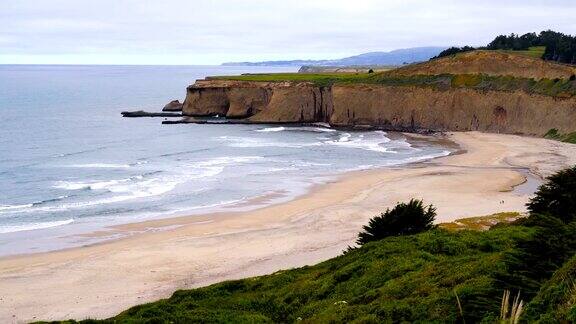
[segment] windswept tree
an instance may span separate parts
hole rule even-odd
[[[407,235],[415,234],[435,228],[434,222],[436,215],[436,209],[431,205],[426,207],[421,200],[412,199],[407,203],[401,203],[390,209],[378,216],[374,217],[370,220],[368,225],[364,226],[362,232],[358,235],[357,244],[362,245],[372,241],[380,240],[390,236]]]
[[[560,219],[565,223],[569,223],[576,220],[576,166],[571,168],[563,170],[547,178],[547,182],[540,187],[536,193],[535,197],[526,205],[531,214],[540,214],[553,216]]]

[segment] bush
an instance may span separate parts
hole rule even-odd
[[[476,50],[476,48],[468,46],[463,46],[465,47],[451,47],[443,51],[436,56],[432,58],[431,59],[431,60],[448,56],[451,56],[460,53],[468,52]]]
[[[531,214],[545,214],[553,216],[561,220],[566,223],[576,220],[576,167],[572,167],[561,171],[549,177],[546,183],[542,185],[536,193],[536,196],[526,205]]]
[[[397,205],[391,210],[389,209],[384,213],[371,219],[368,225],[363,227],[363,232],[359,233],[357,244],[362,245],[372,241],[376,241],[390,236],[407,235],[415,234],[435,228],[434,222],[436,215],[436,210],[432,205],[425,207],[421,200],[412,199],[409,203],[401,203]]]

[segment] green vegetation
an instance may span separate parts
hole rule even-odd
[[[502,53],[503,52],[522,55],[531,57],[536,58],[542,58],[545,53],[547,47],[543,46],[534,46],[524,50],[502,50]]]
[[[553,139],[565,142],[576,144],[576,132],[574,132],[567,134],[560,134],[557,129],[551,129],[543,136],[546,138]]]
[[[391,237],[382,241],[369,243],[344,255],[311,267],[283,271],[267,276],[221,283],[204,288],[176,292],[171,298],[153,303],[134,307],[108,321],[126,322],[133,321],[164,322],[220,322],[285,323],[301,320],[306,323],[346,322],[369,323],[416,321],[456,322],[461,319],[455,296],[459,297],[466,321],[475,322],[484,318],[493,319],[498,318],[502,289],[497,281],[498,275],[506,272],[505,255],[513,250],[517,240],[529,240],[533,230],[519,226],[511,226],[483,232],[464,231],[454,232],[435,230],[411,236]]]
[[[392,86],[406,86],[429,87],[439,90],[447,90],[455,88],[467,88],[479,90],[510,91],[522,91],[532,94],[537,94],[555,97],[565,98],[576,96],[576,80],[562,79],[544,79],[538,80],[508,76],[492,76],[480,74],[450,75],[452,74],[433,75],[396,76],[386,72],[381,73],[362,74],[352,73],[327,73],[307,74],[293,73],[271,74],[254,74],[234,76],[211,77],[211,79],[246,81],[279,82],[310,82],[318,86],[328,86],[334,84],[344,85],[359,84],[374,84]]]
[[[358,237],[357,244],[363,245],[369,242],[380,240],[391,236],[410,235],[420,233],[435,228],[434,222],[436,215],[436,209],[432,206],[424,207],[423,202],[419,200],[412,199],[409,203],[401,203],[390,209],[378,216],[372,218],[367,225],[363,226],[363,230]]]
[[[211,77],[208,79],[221,80],[254,81],[265,82],[311,82],[319,86],[327,86],[336,83],[347,82],[354,83],[361,82],[371,75],[376,73],[367,74],[369,73],[339,73],[285,73],[263,74],[246,74],[239,76],[223,76]]]
[[[198,289],[177,291],[168,299],[134,307],[113,318],[97,322],[112,323],[186,323],[191,322],[214,323],[229,322],[252,323],[286,323],[291,322],[322,323],[455,322],[511,323],[524,322],[557,323],[576,321],[576,236],[576,222],[573,216],[574,188],[576,181],[576,167],[550,177],[547,184],[540,189],[530,204],[531,214],[512,223],[498,224],[486,231],[432,229],[419,234],[388,237],[367,243],[340,256],[314,266],[282,271],[266,276],[225,282]]]
[[[543,285],[538,294],[528,305],[528,311],[525,318],[535,321],[537,320],[544,323],[576,322],[576,256],[573,256],[570,260],[563,265],[559,270],[555,272],[551,280],[550,280]]]
[[[567,35],[549,30],[538,33],[528,33],[520,36],[516,34],[506,35],[499,35],[490,43],[485,47],[480,47],[476,48],[468,46],[461,47],[452,47],[442,52],[437,56],[431,59],[454,55],[458,53],[473,51],[477,49],[500,50],[557,62],[561,63],[576,64],[576,36]]]
[[[449,223],[445,223],[439,224],[440,228],[453,231],[456,230],[475,230],[479,231],[483,230],[487,230],[494,225],[499,224],[510,223],[524,217],[526,217],[517,212],[504,212],[502,213],[498,213],[486,216],[474,217],[459,219]]]
[[[553,215],[565,223],[576,221],[576,167],[563,170],[549,177],[546,183],[540,187],[535,196],[527,206],[529,211],[533,214]]]

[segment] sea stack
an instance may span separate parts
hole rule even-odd
[[[174,100],[170,102],[163,107],[162,111],[182,111],[183,105],[183,104],[178,101],[180,100]]]

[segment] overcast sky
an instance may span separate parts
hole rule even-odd
[[[499,34],[520,33],[550,29],[576,35],[576,0],[381,0],[293,0],[285,1],[263,0],[6,0],[0,0],[0,63],[126,64],[216,64],[227,61],[248,61],[309,58],[337,58],[372,51],[382,51],[419,46],[484,45]]]

